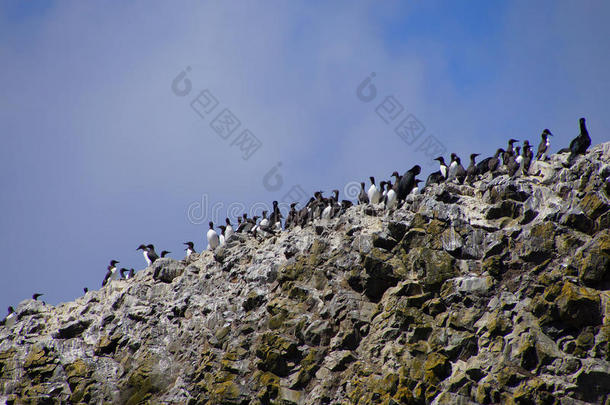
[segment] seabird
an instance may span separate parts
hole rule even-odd
[[[480,155],[476,153],[474,153],[470,155],[470,163],[467,169],[466,170],[466,180],[471,186],[474,181],[475,181],[477,176],[479,173],[479,171],[475,161],[476,157]]]
[[[109,281],[118,279],[119,275],[117,271],[116,266],[119,262],[120,261],[112,260],[109,265],[107,269],[108,269],[102,284],[103,288]]]
[[[513,143],[515,142],[519,142],[518,140],[510,138],[508,142],[508,146],[506,150],[504,151],[502,157],[503,163],[506,167],[507,165],[510,157],[514,156]]]
[[[442,156],[440,156],[432,160],[437,160],[440,166],[439,171],[434,172],[429,175],[426,182],[426,187],[431,186],[429,185],[440,183],[447,179],[448,169],[447,165],[446,165]]]
[[[228,217],[224,220],[226,221],[225,236],[225,241],[229,241],[234,232],[233,228]]]
[[[381,196],[381,192],[380,191],[375,184],[375,180],[373,176],[370,177],[371,185],[369,188],[367,193],[369,201],[372,204],[378,204],[380,200]]]
[[[159,258],[159,257],[155,251],[154,246],[155,245],[150,244],[148,245],[147,246],[147,255],[152,264],[153,263]]]
[[[290,204],[290,209],[287,215],[287,217],[284,225],[285,229],[289,229],[296,225],[297,216],[298,214],[295,208],[297,204],[298,203],[294,202]]]
[[[450,167],[449,172],[449,180],[456,180],[461,185],[466,177],[466,171],[461,164],[461,160],[456,154],[452,154],[453,161]]]
[[[276,230],[281,230],[282,227],[281,220],[283,217],[279,209],[278,202],[279,201],[274,201],[272,202],[273,206],[273,209],[269,219],[271,226],[271,227],[275,227]]]
[[[416,165],[404,173],[399,182],[398,187],[397,197],[399,202],[405,200],[407,196],[412,190],[415,185],[415,178],[421,171],[421,167],[418,165]]]
[[[135,270],[132,268],[131,267],[128,275],[128,278],[133,278],[135,274]]]
[[[457,154],[453,153],[451,153],[450,158],[451,159],[450,164],[448,168],[448,172],[447,179],[449,180],[453,180],[451,179],[455,178],[455,173],[457,169],[458,164],[456,160],[457,156]]]
[[[533,158],[533,153],[529,144],[528,140],[525,140],[523,144],[522,154],[523,156],[523,160],[521,166],[523,175],[527,176],[529,172],[530,165]]]
[[[569,148],[570,154],[568,162],[571,163],[576,156],[580,154],[584,154],[591,144],[591,139],[587,130],[585,123],[585,118],[580,118],[579,122],[580,126],[580,134],[576,138],[571,141]]]
[[[397,203],[397,193],[394,189],[391,182],[389,180],[388,183],[388,189],[384,203],[385,203],[385,208],[388,210],[394,209],[396,207]]]
[[[191,254],[196,253],[195,249],[194,248],[194,243],[191,241],[187,241],[189,242],[182,243],[187,246],[185,249],[187,258],[191,256]]]
[[[548,129],[544,129],[541,135],[541,141],[538,148],[536,156],[537,161],[538,160],[543,160],[543,161],[547,159],[548,153],[550,146],[550,139],[547,137],[552,136],[552,134]]]
[[[10,328],[16,323],[17,319],[17,315],[13,307],[9,305],[8,310],[8,314],[4,320],[1,322],[8,328]]]
[[[493,173],[499,166],[500,160],[499,156],[505,151],[501,148],[499,148],[496,152],[494,156],[488,160],[488,171],[492,172]]]
[[[506,158],[508,159],[506,163],[508,174],[511,177],[513,177],[519,169],[520,165],[516,160],[514,156],[510,156]]]
[[[217,233],[214,229],[213,221],[209,221],[209,229],[207,232],[207,236],[208,246],[209,250],[214,250],[219,244],[219,237]],[[245,213],[244,216],[245,218]]]
[[[142,250],[143,255],[147,263],[147,266],[150,266],[152,262],[151,261],[148,256],[148,249],[146,245],[142,244],[135,250]]]
[[[258,226],[261,228],[267,228],[267,230],[270,226],[270,221],[267,217],[267,212],[269,211],[263,210],[262,213],[262,218]]]
[[[361,182],[361,190],[358,196],[358,203],[361,204],[368,204],[369,202],[369,200],[367,192],[365,190],[365,183],[363,182]]]
[[[83,288],[84,294],[87,294],[88,290],[88,288],[86,287]]]
[[[129,276],[124,274],[129,271],[129,270],[125,268],[121,268],[119,271],[121,278],[125,279],[129,278]]]
[[[421,180],[416,178],[414,181],[415,184],[410,194],[412,195],[416,195],[420,194],[420,190],[418,186],[419,183],[423,181]]]
[[[34,293],[32,296],[32,298],[33,300],[37,300],[39,297],[45,295],[40,293],[39,293]]]
[[[329,219],[331,218],[333,198],[332,196],[327,202],[326,204],[327,204],[325,208],[323,210],[321,214],[321,219]]]
[[[219,237],[219,242],[220,246],[223,246],[225,243],[225,232],[226,226],[222,225],[220,225],[219,228],[221,229],[221,233]]]
[[[243,213],[243,218],[241,222],[240,223],[238,218],[239,225],[236,231],[237,233],[241,233],[245,232],[250,229],[251,229],[251,226],[249,226],[248,218],[247,217],[247,213]]]

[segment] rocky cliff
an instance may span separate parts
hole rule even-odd
[[[535,163],[531,176],[509,179],[507,175],[486,176],[472,186],[447,183],[430,187],[422,195],[410,196],[406,206],[388,215],[381,207],[352,207],[339,218],[284,232],[264,240],[240,237],[213,252],[205,251],[188,262],[162,258],[130,280],[114,281],[108,286],[56,307],[32,300],[18,304],[16,324],[0,327],[0,403],[35,403],[318,404],[460,404],[485,403],[553,404],[610,403],[610,144],[597,145],[566,169],[567,154],[553,155],[549,161]]]

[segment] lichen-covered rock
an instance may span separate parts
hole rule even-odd
[[[421,195],[410,196],[404,206],[388,214],[382,206],[350,207],[340,217],[258,238],[239,234],[216,252],[205,251],[182,262],[164,257],[131,279],[113,281],[101,289],[55,307],[28,299],[16,306],[17,320],[0,325],[0,403],[249,404],[529,404],[599,404],[610,399],[610,181],[610,143],[596,146],[568,166],[567,154],[552,155],[546,162],[534,161],[530,176],[486,175],[472,185],[446,183],[429,186]]]

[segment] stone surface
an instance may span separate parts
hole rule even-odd
[[[188,262],[162,258],[130,280],[115,280],[105,287],[55,307],[28,299],[16,306],[17,321],[0,327],[0,403],[249,404],[590,404],[607,403],[610,397],[610,224],[609,202],[610,143],[595,146],[568,168],[567,154],[553,155],[546,162],[534,162],[530,177],[485,176],[471,185],[435,184],[390,214],[381,207],[351,207],[341,217],[259,239],[238,235],[222,248],[193,256]]]

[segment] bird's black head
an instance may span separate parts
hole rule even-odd
[[[294,202],[290,204],[291,209],[292,208],[296,208],[294,207],[299,203],[296,202]]]
[[[365,185],[365,183],[363,182],[360,183],[362,189],[364,189]]]
[[[163,250],[161,253],[161,257],[164,257],[168,254],[172,252],[169,251]]]
[[[212,229],[214,228],[213,222],[211,220],[209,223],[209,228]],[[244,213],[244,217],[245,219],[245,215]]]
[[[256,223],[256,221],[261,217],[257,216],[255,216],[252,218],[255,223]]]
[[[194,243],[191,241],[187,241],[189,242],[182,243],[192,249],[194,248]]]
[[[527,146],[529,146],[529,141],[527,140],[526,139],[523,143],[524,147]]]
[[[583,117],[579,119],[580,124],[584,124],[585,122],[585,118]]]
[[[13,307],[11,306],[9,306],[8,309],[8,313],[10,314],[15,312]]]
[[[416,179],[413,181],[417,184],[423,181],[420,179]]]
[[[481,154],[475,153],[474,153],[470,155],[471,159],[473,159],[480,155]]]
[[[513,138],[509,139],[509,144],[511,144],[511,145],[515,142],[519,142],[519,140],[515,139],[511,139]]]
[[[115,260],[114,261],[113,259],[110,263],[111,266],[115,266],[117,264],[121,262]]]
[[[415,165],[415,167],[414,165],[410,171],[414,174],[416,175],[420,173],[421,171],[421,167],[419,165]]]
[[[436,160],[440,162],[438,163],[444,164],[444,158],[442,156],[438,156],[440,157],[436,157],[436,158],[432,160]]]
[[[225,221],[226,221],[226,225],[231,225],[229,218],[226,218]]]
[[[86,287],[84,288],[83,289],[84,293],[86,294],[88,292],[88,288]]]
[[[224,232],[226,228],[226,226],[222,225],[220,225],[219,228]]]
[[[142,244],[135,250],[147,250],[147,246],[143,244]]]
[[[400,177],[399,173],[396,171],[394,171],[391,175],[391,176]]]
[[[150,244],[146,246],[148,247],[147,248],[150,250],[154,250],[154,245]]]
[[[244,221],[245,220],[247,219],[247,213],[244,213],[242,216]]]
[[[278,201],[273,201],[273,206],[276,207],[278,206]]]
[[[371,182],[371,184],[375,184],[375,178],[373,176],[369,177],[369,178]]]
[[[544,129],[543,132],[543,134],[547,135],[548,137],[548,135],[553,136],[553,135],[550,131],[549,129]]]
[[[32,296],[33,299],[36,300],[38,300],[36,299],[44,294],[38,293],[34,293]]]
[[[457,156],[455,153],[451,153],[451,161],[453,162]]]
[[[263,218],[266,218],[266,216],[268,212],[267,210],[263,210],[262,213]]]

